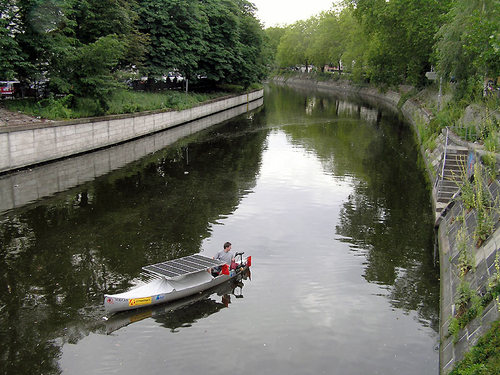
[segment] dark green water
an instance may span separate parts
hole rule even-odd
[[[223,374],[235,371],[242,374],[438,374],[438,269],[433,256],[432,212],[423,170],[418,167],[418,153],[409,127],[389,111],[333,96],[272,86],[266,89],[265,107],[182,140],[169,147],[69,191],[0,214],[0,374],[158,374]],[[119,292],[139,281],[141,266],[195,253],[213,256],[227,240],[253,258],[252,276],[237,286],[227,285],[183,303],[122,317],[138,321],[122,327],[120,319],[103,320],[103,292]]]

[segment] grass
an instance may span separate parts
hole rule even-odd
[[[156,93],[132,91],[123,89],[116,91],[107,103],[108,108],[104,110],[99,102],[91,98],[77,98],[70,95],[61,98],[51,97],[38,101],[31,99],[25,99],[6,101],[4,103],[5,108],[14,111],[18,111],[31,116],[54,120],[59,120],[90,117],[96,116],[139,112],[155,110],[181,110],[190,108],[204,102],[220,97],[225,96],[232,92],[237,92],[235,87],[231,90],[228,90],[211,93],[188,93],[173,91],[167,91]]]

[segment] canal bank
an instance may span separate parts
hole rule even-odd
[[[500,237],[498,203],[500,199],[500,184],[498,179],[486,181],[480,190],[484,192],[493,208],[484,211],[474,208],[464,210],[463,203],[458,199],[449,199],[443,202],[439,197],[448,155],[459,150],[466,154],[462,164],[472,161],[480,160],[483,152],[477,145],[464,142],[449,133],[439,135],[434,151],[426,150],[420,146],[432,190],[432,202],[436,218],[440,256],[441,291],[440,306],[440,373],[448,374],[453,368],[489,329],[492,323],[499,318],[499,304],[495,298],[491,298],[491,289],[498,285],[499,273],[498,257],[500,245]],[[433,114],[416,100],[408,99],[401,105],[401,94],[393,91],[381,92],[375,88],[355,87],[346,82],[322,81],[300,78],[283,78],[279,77],[272,80],[276,83],[334,93],[340,96],[355,96],[377,105],[387,106],[401,113],[407,122],[411,124],[418,139],[420,126],[429,124]],[[477,231],[483,224],[486,211],[489,223],[493,226],[488,237],[479,244],[475,241]],[[467,261],[467,271],[463,272],[464,257]],[[496,169],[498,172],[499,158],[496,154]],[[470,316],[467,322],[463,316]],[[469,173],[473,173],[473,167]]]
[[[182,111],[156,111],[144,113],[108,116],[75,120],[2,127],[0,131],[0,174],[42,163],[60,159],[115,145],[150,134],[162,131],[230,109],[250,103],[263,97],[263,90],[257,90],[248,93],[216,100]]]

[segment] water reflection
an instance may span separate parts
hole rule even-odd
[[[227,120],[260,107],[264,103],[262,98],[250,103],[214,114],[195,121],[133,141],[102,150],[66,159],[16,173],[0,176],[0,214],[15,207],[20,207],[26,204],[85,183],[160,150],[180,139]]]
[[[307,114],[313,116],[315,124],[307,126],[291,125],[282,128],[293,144],[299,145],[314,153],[321,162],[326,173],[343,178],[348,178],[352,183],[352,191],[342,206],[335,230],[340,240],[351,244],[351,250],[367,258],[364,276],[367,281],[390,287],[386,295],[393,306],[408,311],[417,311],[421,320],[437,331],[439,318],[436,309],[439,299],[439,282],[437,270],[432,253],[433,245],[433,229],[432,210],[428,190],[410,128],[406,125],[391,111],[383,108],[374,109],[354,102],[346,102],[341,99],[333,100],[323,94],[310,92],[303,107]],[[292,103],[286,110],[297,111],[298,103]],[[285,96],[289,89],[278,86],[278,90]],[[300,101],[300,93],[296,91],[290,97]],[[363,121],[352,122],[353,116]],[[318,118],[325,123],[317,124]],[[266,111],[270,107],[266,101]]]
[[[202,132],[105,176],[80,186],[68,194],[60,194],[46,201],[14,211],[0,219],[0,327],[0,353],[2,373],[57,373],[58,344],[53,339],[66,336],[69,327],[85,327],[103,315],[102,295],[124,289],[137,281],[142,266],[200,252],[202,240],[210,235],[210,226],[231,213],[245,194],[252,190],[258,170],[266,132],[244,133],[252,127],[252,117],[243,117],[232,123],[226,123]],[[85,334],[88,328],[81,328],[82,334],[72,334],[72,341]],[[241,128],[244,132],[235,135]]]
[[[146,308],[114,314],[105,322],[107,334],[110,334],[130,324],[135,323],[148,318],[152,318],[163,327],[169,328],[171,332],[178,332],[180,328],[185,328],[190,327],[199,320],[207,317],[227,307],[237,299],[243,298],[243,294],[244,280],[251,278],[249,269],[242,275],[235,279],[205,291],[183,299],[151,308]]]

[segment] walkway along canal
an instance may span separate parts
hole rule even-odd
[[[77,181],[71,167],[57,175],[62,190],[6,209],[0,215],[0,312],[0,373],[11,374],[134,374],[147,368],[150,373],[189,374],[193,373],[288,374],[437,374],[439,370],[439,269],[433,253],[434,221],[430,195],[411,130],[391,109],[362,100],[313,91],[270,86],[265,91],[264,106],[161,147],[133,161],[132,152],[163,141],[161,133],[126,144],[104,150],[111,152],[101,159],[85,159],[72,165],[90,164],[89,170],[108,164],[119,168]],[[196,253],[212,256],[229,240],[235,250],[253,256],[252,274],[246,280],[178,304],[104,319],[103,293],[116,293],[141,281],[141,266]],[[29,179],[11,185],[14,192],[36,185],[42,194],[46,175],[39,167],[16,174],[33,173]]]

